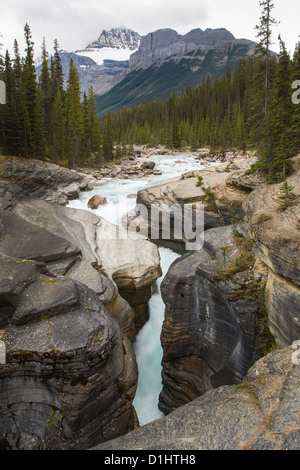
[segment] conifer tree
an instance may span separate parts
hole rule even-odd
[[[264,62],[264,114],[266,118],[268,111],[269,93],[269,89],[270,75],[269,77],[270,60],[272,40],[272,25],[276,25],[277,21],[272,16],[272,11],[274,7],[274,3],[270,0],[259,0],[259,3],[262,8],[262,14],[260,18],[260,24],[256,26],[257,34],[258,39],[259,37],[259,42],[256,47],[255,51],[258,56],[263,58]]]
[[[48,65],[48,54],[46,49],[45,38],[43,38],[42,51],[42,64],[41,73],[39,79],[39,88],[41,108],[43,119],[45,132],[48,143],[49,142],[51,131],[51,123],[53,103],[52,94],[52,86],[49,68]]]
[[[93,88],[94,87],[89,87],[88,94],[84,93],[83,106],[83,121],[84,125],[83,140],[84,154],[87,156],[93,156],[95,162],[99,162],[100,158],[101,142],[101,137],[99,120],[97,115],[95,94]]]
[[[9,53],[10,52],[6,51],[5,62],[5,66],[4,70],[3,77],[5,81],[6,89],[6,104],[3,110],[4,123],[3,124],[3,145],[6,152],[14,155],[18,155],[20,150],[19,148],[21,135],[16,136],[19,130],[20,132],[20,125],[16,102],[16,85],[15,78]]]
[[[59,45],[57,39],[55,39],[54,42],[54,55],[52,61],[51,68],[52,90],[52,95],[54,99],[57,95],[57,91],[59,90],[61,94],[62,95],[63,95],[64,85],[64,79],[63,70],[59,53]]]
[[[181,137],[179,128],[178,111],[177,100],[177,96],[175,96],[172,92],[170,99],[170,108],[169,115],[170,113],[171,134],[171,144],[174,148],[178,148],[177,149],[181,147]]]
[[[67,157],[67,153],[66,151],[67,147],[66,128],[66,115],[63,101],[62,96],[59,90],[58,90],[55,97],[53,105],[53,110],[51,124],[51,131],[50,154],[50,158],[52,161],[59,162],[63,163]]]
[[[109,111],[103,125],[103,133],[102,131],[103,138],[102,151],[104,160],[108,161],[112,159],[114,156],[114,150],[113,133],[111,117],[111,113]]]
[[[22,61],[20,56],[18,43],[15,39],[14,44],[14,51],[13,72],[15,87],[15,94],[14,98],[16,106],[17,118],[16,123],[14,129],[14,151],[15,155],[20,156],[26,156],[28,153],[27,129],[28,117],[28,113],[26,105],[25,86],[23,80],[23,74]]]
[[[263,144],[262,159],[261,161],[264,168],[267,171],[270,181],[282,181],[292,169],[291,161],[289,159],[293,153],[292,145],[288,137],[288,131],[291,125],[292,105],[290,88],[292,67],[291,69],[291,61],[286,49],[285,44],[279,35],[280,51],[277,65],[273,84],[270,96],[270,107],[267,122],[267,129],[265,133],[265,140]]]
[[[69,166],[73,167],[80,162],[81,152],[81,147],[83,128],[83,119],[81,103],[81,95],[80,82],[77,70],[72,59],[70,61],[68,85],[66,93],[66,101],[65,105],[66,113],[66,134],[67,136],[66,149]]]
[[[45,137],[42,117],[38,93],[34,60],[33,45],[31,33],[28,23],[26,23],[24,30],[26,45],[26,54],[23,67],[22,76],[22,80],[24,84],[25,99],[27,115],[26,130],[25,128],[26,138],[25,157],[43,158],[45,155]]]
[[[0,104],[0,151],[1,149],[1,148],[4,144],[4,111],[1,101]],[[2,35],[0,32],[0,80],[4,79],[3,78],[4,64],[4,58],[1,52],[3,45],[1,41]]]
[[[0,77],[4,69],[4,57],[1,51],[2,51],[3,45],[1,41],[2,36],[3,37],[1,33],[0,34]]]
[[[300,151],[300,103],[292,103],[292,115],[289,136],[293,144],[295,154]],[[296,82],[300,81],[300,40],[296,45],[293,57],[292,74],[292,79],[291,77],[292,86]],[[293,88],[292,91],[293,93]]]

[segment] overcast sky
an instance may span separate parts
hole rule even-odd
[[[26,0],[2,0],[0,10],[0,32],[3,36],[4,52],[6,48],[12,51],[14,39],[18,41],[21,54],[24,50],[24,26],[27,21],[31,29],[36,55],[39,55],[43,37],[45,37],[48,52],[53,53],[53,40],[57,38],[60,48],[70,51],[83,48],[90,42],[96,39],[103,29],[122,26],[132,29],[143,35],[161,28],[173,28],[180,34],[184,34],[195,28],[227,28],[237,38],[256,39],[255,25],[258,24],[261,11],[258,0],[199,0],[195,1],[173,0]],[[300,0],[274,0],[275,7],[272,14],[281,24],[273,29],[273,50],[278,51],[278,43],[277,38],[280,33],[289,51],[293,52],[295,45],[299,39],[300,29]]]

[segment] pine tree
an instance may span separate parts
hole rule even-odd
[[[3,77],[5,81],[6,89],[6,104],[3,111],[3,145],[6,152],[15,155],[19,155],[19,150],[20,140],[22,136],[18,132],[21,128],[18,114],[17,110],[16,99],[16,83],[11,61],[10,56],[8,51],[6,51],[5,62],[5,66],[4,70]]]
[[[300,151],[300,103],[292,103],[292,115],[290,129],[289,136],[293,144],[295,154]],[[295,48],[293,59],[292,77],[291,80],[292,84],[297,81],[300,81],[300,42],[298,42]],[[293,94],[293,88],[292,91]]]
[[[267,120],[267,128],[262,148],[262,155],[261,162],[263,167],[267,173],[270,181],[280,181],[285,179],[286,175],[290,173],[292,169],[290,158],[293,154],[293,147],[288,135],[288,131],[291,125],[292,109],[292,105],[290,88],[292,67],[290,58],[287,52],[285,45],[279,35],[280,51],[273,84],[270,96],[270,101],[269,112]]]
[[[27,119],[25,131],[27,144],[25,150],[25,157],[42,158],[45,156],[45,137],[43,123],[37,86],[34,60],[33,45],[31,33],[28,23],[27,22],[24,28],[26,45],[26,56],[24,62],[22,74],[22,80],[24,84],[25,99],[27,115]]]
[[[41,73],[39,79],[39,89],[41,108],[43,119],[45,132],[47,141],[49,142],[51,131],[51,123],[53,103],[52,94],[52,86],[49,68],[48,65],[48,54],[46,50],[45,38],[43,38],[42,51],[42,64]]]
[[[177,149],[181,147],[181,137],[179,127],[179,119],[178,112],[177,97],[173,94],[171,94],[170,101],[170,111],[169,111],[171,127],[171,145],[175,148]]]
[[[23,79],[23,64],[20,56],[18,43],[15,39],[14,44],[14,52],[13,71],[16,89],[15,93],[15,97],[16,109],[18,117],[18,123],[15,128],[14,137],[15,155],[20,156],[27,156],[29,152],[28,148],[29,144],[28,139],[28,134],[27,130],[28,126],[28,113],[26,104],[25,85]]]
[[[72,59],[70,61],[68,84],[66,95],[66,101],[65,105],[66,113],[66,127],[67,147],[66,149],[69,166],[72,167],[76,166],[80,162],[81,152],[81,147],[83,128],[83,119],[81,103],[81,95],[80,82],[77,70]]]
[[[95,163],[99,163],[100,159],[101,141],[101,136],[99,120],[97,115],[95,94],[92,86],[88,91],[88,96],[84,92],[83,107],[83,123],[84,125],[83,140],[84,153],[89,159],[91,156]]]
[[[259,3],[262,8],[262,14],[260,18],[260,24],[256,26],[256,30],[258,31],[257,36],[259,38],[259,42],[256,47],[255,51],[258,56],[263,58],[264,62],[264,114],[266,118],[268,112],[269,92],[269,84],[270,80],[269,73],[269,65],[271,52],[272,38],[272,25],[276,25],[277,21],[272,16],[272,12],[274,5],[271,0],[259,0]]]
[[[104,160],[108,161],[112,159],[114,156],[114,150],[113,133],[111,117],[111,113],[109,111],[103,125],[103,133],[102,131],[103,138],[102,151]]]
[[[60,91],[61,95],[63,95],[64,85],[64,79],[63,70],[59,53],[59,45],[57,39],[55,39],[54,42],[54,56],[51,63],[51,70],[52,88],[52,92],[53,100],[56,96],[58,91]]]
[[[4,110],[2,105],[2,101],[0,98],[0,150],[2,146],[3,148],[4,142]],[[3,45],[1,42],[2,35],[0,32],[0,80],[3,80],[4,62],[4,58],[1,52]],[[3,85],[1,82],[0,87],[4,87],[3,86]],[[2,88],[1,89],[2,92]]]
[[[0,34],[0,78],[4,70],[4,57],[1,51],[2,51],[3,45],[1,41],[2,36],[3,37],[1,33]]]
[[[58,89],[55,97],[53,105],[52,117],[51,124],[51,131],[50,154],[50,159],[55,162],[63,164],[65,159],[67,158],[67,154],[66,150],[67,146],[66,131],[66,115],[61,93]]]

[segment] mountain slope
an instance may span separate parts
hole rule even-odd
[[[244,58],[252,54],[255,43],[244,39],[236,40],[231,33],[224,29],[214,30],[209,29],[205,31],[194,30],[182,37],[174,30],[159,30],[142,38],[139,49],[130,56],[129,67],[126,77],[104,95],[97,97],[97,108],[99,115],[103,115],[109,111],[113,111],[122,107],[153,100],[164,96],[169,97],[172,92],[177,92],[188,85],[193,86],[199,83],[209,74],[212,80],[217,75],[222,76],[228,66],[235,69],[240,59]]]

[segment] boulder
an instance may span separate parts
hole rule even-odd
[[[100,206],[98,205],[103,205],[107,203],[107,198],[99,195],[95,195],[89,199],[88,203],[88,207],[91,209],[96,209]]]
[[[79,256],[80,252],[75,240],[67,239],[63,236],[63,229],[53,233],[49,229],[51,225],[51,219],[48,220],[48,226],[44,227],[28,220],[14,211],[6,211],[3,216],[3,223],[4,227],[2,233],[2,239],[0,243],[0,252],[8,256],[25,259],[29,259],[44,262],[50,262],[64,259],[64,260],[72,258],[72,261]],[[14,208],[18,211],[22,207],[20,203]]]
[[[129,237],[123,230],[101,218],[101,226],[97,232],[97,239],[98,253],[101,260],[101,268],[102,272],[114,281],[117,286],[121,296],[126,300],[133,309],[135,313],[135,330],[137,335],[138,332],[148,319],[148,302],[151,296],[151,288],[162,273],[160,263],[160,256],[157,246],[138,233],[131,233]]]
[[[142,163],[141,167],[144,169],[153,170],[155,166],[155,162],[151,161],[146,161]]]
[[[135,338],[135,312],[125,299],[121,296],[117,287],[114,281],[103,274],[103,273],[96,263],[92,265],[89,261],[82,259],[81,262],[78,262],[73,265],[68,272],[68,276],[72,279],[76,281],[82,282],[95,292],[103,304],[110,315],[117,320],[122,330],[129,340],[133,342]]]
[[[299,419],[299,411],[300,407],[299,396],[300,367],[293,362],[293,348],[288,348],[281,350],[277,350],[256,362],[249,371],[244,381],[238,386],[224,386],[208,392],[203,396],[175,410],[167,416],[147,424],[123,436],[95,447],[91,450],[110,451],[130,451],[145,450],[149,452],[155,450],[159,451],[234,450],[300,450],[299,439],[300,434]],[[190,462],[194,464],[193,452],[183,457],[190,458]]]
[[[36,280],[37,276],[37,267],[35,262],[28,260],[18,260],[11,257],[0,254],[0,263],[1,267],[0,274],[0,298],[12,298],[18,295],[29,285]]]
[[[35,262],[26,260],[19,260],[0,254],[0,261],[1,268],[0,273],[0,329],[4,328],[10,320],[15,310],[15,308],[18,302],[18,297],[27,286],[36,281],[38,274],[38,268]]]
[[[63,277],[50,278],[46,277],[33,283],[20,294],[18,300],[18,304],[12,317],[10,323],[14,325],[25,325],[25,324],[39,321],[69,312],[79,304],[79,292],[76,283],[70,279]]]

